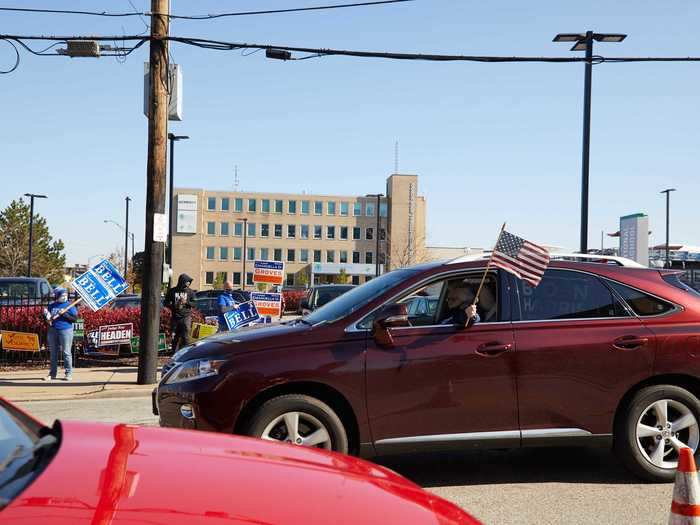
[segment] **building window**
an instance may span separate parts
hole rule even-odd
[[[223,236],[228,236],[229,234],[229,223],[227,222],[221,222],[220,225],[220,235]]]
[[[296,225],[289,224],[291,225],[287,225],[287,238],[293,239],[296,238]]]
[[[359,227],[353,227],[353,232],[352,236],[353,240],[360,240],[361,238],[361,228]]]
[[[221,201],[221,210],[224,211],[229,211],[230,203],[230,199],[228,198],[222,198]]]
[[[220,260],[225,261],[229,260],[228,259],[228,247],[220,247]]]
[[[360,283],[360,279],[358,275],[353,275],[352,278],[352,284],[355,285],[359,285]]]
[[[256,249],[253,247],[248,247],[247,250],[247,259],[250,261],[254,261],[255,259],[256,253]]]
[[[301,202],[301,214],[304,215],[309,215],[310,211],[310,201],[306,200],[302,201]]]
[[[332,216],[336,215],[336,204],[334,201],[330,201],[328,202],[327,203],[327,214]]]
[[[260,256],[261,260],[268,260],[269,256],[269,249],[267,248],[260,248]]]
[[[243,224],[240,222],[235,222],[234,225],[234,236],[241,237],[243,234]]]
[[[214,281],[214,272],[206,272],[205,275],[205,284],[209,285],[213,285]]]
[[[302,262],[307,263],[308,261],[309,256],[308,249],[301,249],[300,252],[300,262]]]
[[[207,246],[209,247],[206,247],[206,259],[209,260],[214,260],[215,256],[215,247],[211,246]]]
[[[211,211],[216,210],[216,197],[208,197],[207,203],[207,209]]]
[[[314,214],[317,215],[322,215],[323,211],[323,202],[321,201],[314,201]]]
[[[348,252],[345,250],[341,250],[339,253],[339,262],[342,263],[347,263],[348,261]]]
[[[289,200],[288,203],[288,214],[296,215],[297,211],[297,201],[295,200]]]
[[[378,256],[378,262],[381,264],[386,264],[386,257],[385,253],[379,253]]]
[[[361,216],[362,214],[362,206],[361,202],[355,202],[353,205],[353,215],[356,216]]]
[[[234,211],[237,212],[242,212],[243,210],[243,199],[241,198],[235,198],[234,201]]]
[[[346,226],[341,226],[340,229],[340,239],[343,240],[348,240],[348,227]]]
[[[295,249],[288,249],[287,252],[287,262],[295,262],[295,258],[296,254],[295,253]]]
[[[316,262],[320,263],[321,261],[321,250],[314,250],[313,252],[314,262]]]
[[[294,286],[294,274],[292,273],[287,273],[286,278],[286,282],[287,286]]]
[[[356,251],[353,251],[352,254],[352,261],[355,265],[356,264],[360,263],[360,252]]]
[[[335,239],[335,226],[327,226],[327,231],[326,238],[329,239]]]
[[[307,225],[301,225],[300,228],[300,238],[303,239],[308,239],[309,237],[309,226]]]
[[[382,202],[381,204],[380,202],[380,217],[387,217],[388,209],[387,203],[386,202]]]
[[[277,238],[282,238],[282,224],[275,224],[274,227],[274,237]]]
[[[386,232],[384,228],[380,228],[379,231],[379,237],[382,241],[386,240]]]
[[[269,224],[265,223],[266,224],[261,224],[261,237],[269,237]]]
[[[334,263],[335,261],[335,251],[333,250],[327,250],[326,253],[327,257],[326,258],[326,262],[329,263]]]
[[[253,213],[257,212],[256,211],[256,199],[248,199],[248,212]]]
[[[275,207],[274,212],[278,214],[282,214],[283,212],[283,200],[275,200]]]
[[[241,283],[241,273],[239,272],[233,272],[232,277],[233,275],[233,284],[236,285],[240,285]]]
[[[233,250],[233,260],[236,261],[241,261],[242,259],[242,248],[240,247],[234,247]]]
[[[277,261],[282,261],[282,249],[278,248],[275,248],[274,251],[274,260]]]
[[[366,216],[370,217],[375,215],[375,204],[372,202],[366,202],[365,207]]]
[[[215,222],[211,221],[209,222],[207,222],[207,234],[210,235],[215,235],[216,231],[216,226]]]
[[[373,240],[374,234],[373,228],[369,227],[367,228],[366,229],[366,240]]]
[[[254,223],[247,223],[248,230],[248,234],[247,232],[248,237],[255,237],[256,235],[256,224]]]
[[[254,284],[253,279],[254,275],[253,272],[247,272],[246,275],[246,284],[248,285],[252,285]]]
[[[320,225],[315,225],[314,228],[314,239],[318,240],[321,239],[322,239],[322,226]]]
[[[270,200],[268,199],[262,199],[262,213],[270,213]]]
[[[365,261],[366,264],[372,264],[373,262],[373,252],[369,251],[371,252],[366,252]]]
[[[340,215],[343,216],[348,216],[349,214],[349,203],[347,202],[341,202],[340,207]]]

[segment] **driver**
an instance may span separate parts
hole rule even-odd
[[[464,282],[459,282],[450,286],[446,298],[447,308],[446,317],[441,324],[453,324],[460,328],[465,328],[475,323],[480,321],[475,304],[473,304],[475,296],[475,292],[471,286]]]

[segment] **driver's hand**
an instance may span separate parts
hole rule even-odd
[[[477,309],[476,305],[473,304],[468,306],[465,310],[465,312],[468,318],[475,318],[477,314]]]

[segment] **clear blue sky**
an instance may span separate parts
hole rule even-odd
[[[178,185],[230,190],[237,164],[243,190],[353,194],[381,191],[393,167],[394,140],[400,143],[400,172],[420,174],[419,187],[427,202],[428,244],[490,246],[502,221],[508,221],[510,230],[536,241],[571,247],[578,246],[583,64],[523,64],[429,63],[331,57],[298,62],[270,61],[261,52],[252,56],[173,45],[171,53],[184,72],[184,122],[171,123],[170,131],[192,137],[177,147],[176,178]],[[56,237],[64,238],[69,262],[84,262],[88,256],[109,251],[123,243],[122,233],[103,219],[123,220],[124,195],[133,197],[132,217],[138,250],[143,242],[147,123],[142,113],[144,45],[120,65],[114,58],[80,59],[35,57],[22,51],[18,71],[0,77],[1,207],[25,192],[47,193],[50,199],[37,204]],[[173,22],[171,34],[248,42],[411,52],[568,56],[570,46],[550,42],[556,33],[592,30],[630,34],[623,44],[598,44],[596,53],[609,56],[700,55],[697,33],[700,5],[685,1],[523,1],[417,0],[412,3],[321,12]],[[654,243],[664,242],[664,187],[679,188],[672,196],[672,241],[700,245],[697,217],[700,102],[700,64],[603,64],[594,67],[592,136],[590,246],[599,246],[601,230],[616,231],[619,216],[641,211],[649,214]],[[0,32],[26,34],[134,34],[145,30],[141,20],[1,13]],[[246,0],[185,2],[172,0],[173,13],[188,14],[323,4],[332,0]],[[21,6],[120,11],[131,10],[128,1],[26,1]],[[0,42],[0,69],[12,64],[14,56],[9,45]],[[138,9],[149,10],[150,1],[131,0]]]

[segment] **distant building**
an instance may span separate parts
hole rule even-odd
[[[377,209],[377,197],[218,191],[190,188],[175,188],[174,195],[175,225],[173,239],[173,277],[185,272],[194,279],[192,287],[196,289],[212,288],[215,283],[230,280],[239,288],[245,279],[247,286],[252,286],[254,260],[285,261],[287,286],[302,286],[312,283],[331,282],[341,271],[349,276],[349,282],[359,284],[374,277],[378,259],[383,271],[414,264],[423,260],[425,249],[425,199],[418,194],[418,175],[393,174],[386,180],[385,197],[381,198]],[[244,228],[246,228],[245,267],[243,261]],[[377,235],[380,242],[377,254]]]
[[[483,248],[457,247],[434,246],[426,247],[426,260],[431,261],[448,260],[467,255],[476,255],[484,253]]]

